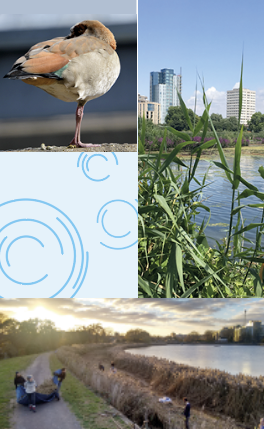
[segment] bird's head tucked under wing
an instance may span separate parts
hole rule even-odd
[[[101,23],[98,21],[94,20],[92,21],[83,21],[75,25],[71,28],[71,33],[65,38],[68,39],[75,38],[83,35],[92,36],[104,41],[105,42],[109,44],[115,51],[116,49],[116,42],[114,36],[111,31],[107,28]]]

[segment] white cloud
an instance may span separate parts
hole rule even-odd
[[[240,82],[237,82],[233,87],[232,89],[238,89],[240,86]]]
[[[226,115],[226,92],[222,91],[218,91],[215,87],[211,87],[206,90],[206,95],[208,102],[212,102],[212,104],[210,110],[211,113],[215,113],[222,114],[223,117],[227,116]],[[199,91],[197,91],[196,113],[201,116],[204,110],[204,109],[202,93]],[[195,101],[195,91],[194,94],[187,100],[186,104],[188,108],[194,109]]]

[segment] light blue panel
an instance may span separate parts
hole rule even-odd
[[[0,202],[0,296],[6,298],[96,297],[101,298],[110,297],[137,297],[137,153],[73,153],[28,154],[18,153],[2,153],[0,157],[0,181],[1,185]]]

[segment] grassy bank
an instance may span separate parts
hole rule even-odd
[[[253,145],[249,146],[245,146],[241,148],[241,154],[242,156],[247,155],[259,155],[263,156],[264,154],[264,145]],[[200,157],[201,159],[215,157],[219,158],[219,153],[217,147],[203,150]],[[223,151],[227,158],[228,157],[233,157],[235,154],[235,147],[232,147],[228,148],[223,148]],[[179,158],[187,158],[187,159],[191,158],[191,154],[190,151],[186,151],[182,150],[179,154]],[[156,151],[150,151],[147,153],[152,154],[157,154],[160,152]],[[168,153],[172,151],[168,150]]]
[[[260,400],[263,394],[259,386],[254,386],[254,381],[249,378],[237,379],[219,371],[206,371],[181,365],[174,364],[168,361],[131,355],[122,350],[130,345],[98,347],[81,346],[63,347],[59,349],[58,354],[60,359],[85,385],[90,386],[102,395],[119,410],[141,427],[146,418],[152,428],[177,429],[183,426],[183,406],[182,397],[187,394],[192,404],[192,412],[191,425],[197,429],[227,429],[248,428],[253,429],[259,415],[263,410],[263,406]],[[170,396],[174,402],[170,405],[159,403],[159,397]],[[112,374],[109,370],[111,360],[114,360],[117,370],[117,374]],[[98,361],[103,363],[106,371],[102,374],[98,369]],[[239,383],[242,383],[242,393],[240,405],[240,393]],[[232,415],[232,408],[236,416]],[[231,404],[227,403],[231,399]]]
[[[15,398],[15,387],[13,381],[15,376],[15,372],[25,370],[32,362],[36,357],[36,355],[29,355],[27,356],[19,357],[2,360],[0,362],[0,429],[6,429],[11,427],[9,419],[12,409],[10,401]]]
[[[61,392],[64,399],[68,404],[72,412],[74,413],[81,423],[82,427],[86,429],[126,429],[130,426],[124,422],[121,417],[117,415],[114,409],[102,399],[84,385],[85,384],[69,372],[68,372],[65,381],[62,383]],[[50,365],[52,372],[63,366],[55,354],[52,354],[50,358]],[[74,365],[70,367],[66,365],[71,371],[73,369]],[[78,366],[78,362],[75,363],[76,367]]]

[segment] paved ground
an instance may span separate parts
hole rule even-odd
[[[12,420],[12,429],[82,429],[80,424],[61,397],[60,401],[55,400],[50,403],[39,405],[36,407],[37,412],[35,413],[29,411],[28,407],[17,404],[14,410],[14,414]],[[39,385],[46,379],[51,378],[51,372],[49,366],[49,353],[45,353],[37,357],[30,367],[23,373],[24,377],[29,374],[33,375],[38,385]],[[67,382],[67,379],[63,382]]]

